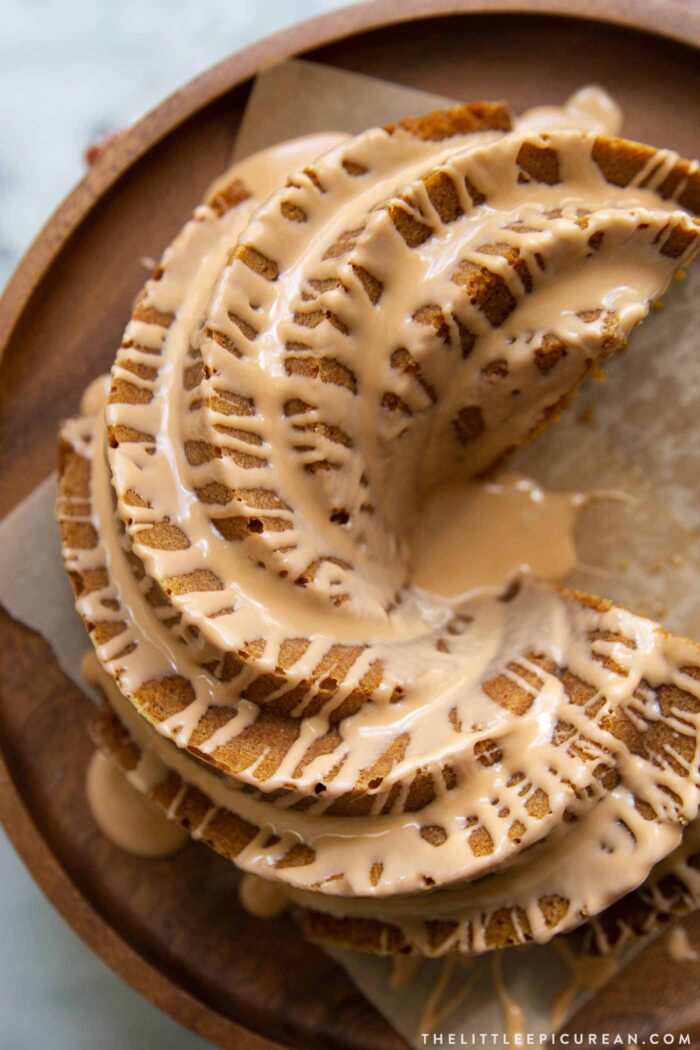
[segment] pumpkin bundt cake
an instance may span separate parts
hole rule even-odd
[[[62,428],[58,509],[65,563],[100,665],[108,703],[93,732],[126,771],[154,755],[143,790],[208,844],[249,872],[281,885],[310,937],[369,951],[477,952],[561,933],[598,914],[642,884],[658,863],[681,847],[683,830],[697,814],[700,647],[604,600],[525,576],[506,590],[449,600],[411,585],[409,540],[418,502],[440,482],[480,478],[547,426],[572,399],[580,382],[619,348],[699,245],[700,169],[671,152],[576,128],[534,131],[513,123],[507,105],[479,102],[342,138],[272,192],[254,163],[226,174],[175,239],[136,302],[103,396],[88,397],[82,415]]]

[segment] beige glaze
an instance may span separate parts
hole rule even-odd
[[[63,435],[91,465],[91,505],[62,507],[67,518],[94,526],[99,543],[64,551],[68,569],[79,574],[107,567],[109,584],[80,595],[77,606],[87,622],[125,621],[125,630],[96,648],[112,682],[110,701],[140,748],[208,794],[213,806],[194,836],[201,836],[217,808],[228,808],[261,829],[236,860],[246,871],[282,883],[294,902],[344,915],[388,918],[426,953],[425,917],[458,919],[439,951],[489,948],[485,910],[519,902],[537,941],[553,936],[540,902],[551,884],[574,902],[565,921],[569,927],[641,882],[656,862],[676,846],[699,801],[693,763],[677,751],[653,766],[567,694],[560,678],[530,654],[564,666],[592,688],[590,708],[622,711],[643,734],[661,718],[656,688],[669,683],[695,698],[699,682],[683,668],[698,661],[693,646],[618,608],[595,610],[530,575],[508,602],[483,594],[458,604],[410,585],[411,532],[420,495],[456,476],[473,477],[533,427],[546,404],[580,379],[587,358],[603,357],[609,317],[623,339],[666,286],[681,259],[662,254],[673,227],[690,227],[687,215],[655,192],[676,164],[675,154],[659,152],[624,192],[606,182],[593,162],[596,136],[563,130],[543,138],[524,124],[515,133],[483,132],[437,143],[379,129],[339,145],[254,211],[276,161],[274,150],[245,163],[252,194],[224,214],[203,205],[164,255],[161,275],[147,286],[145,316],[130,322],[113,371],[110,404],[67,425]],[[299,731],[273,772],[262,777],[258,758],[229,779],[184,752],[208,711],[226,707],[234,713],[197,747],[207,757],[255,726],[261,708],[246,695],[261,674],[275,672],[289,642],[307,636],[278,693],[310,679],[335,645],[352,649],[354,661],[321,709],[305,718],[314,691],[293,712]],[[450,275],[463,254],[500,277],[517,303],[511,323],[493,327]],[[153,729],[129,704],[145,686],[176,674],[191,685],[193,701]],[[476,339],[470,353],[453,356],[416,315],[427,300],[468,318]],[[300,361],[314,361],[321,352],[356,372],[361,397],[333,381],[312,383],[314,406],[284,411],[311,396],[309,379],[288,366],[288,347],[301,341]],[[331,809],[400,736],[407,741],[402,756],[368,793],[371,811],[337,817]],[[459,187],[459,220],[442,224],[420,176],[436,167]],[[517,165],[521,150],[557,149],[562,182],[533,187]],[[492,422],[465,453],[455,446],[455,415],[466,400],[479,399]],[[332,748],[313,750],[330,733],[332,715],[379,665],[383,673],[368,703],[340,722]],[[382,202],[388,200],[440,233],[409,251]],[[437,400],[382,353],[392,338],[429,369]],[[255,515],[265,492],[264,525],[235,543],[215,525],[232,512]],[[258,639],[262,649],[229,684],[206,670],[224,653],[240,653]],[[566,347],[560,374],[533,364],[533,346],[553,328]],[[503,239],[522,254],[535,284],[528,296],[506,257],[483,250]],[[498,675],[521,690],[523,715],[517,718],[484,687]],[[411,783],[429,769],[435,796],[416,813],[409,807]],[[697,735],[699,717],[676,707],[667,715],[680,742]],[[575,743],[620,775],[616,790],[605,792]],[[360,225],[349,268],[328,251],[337,236]],[[146,572],[143,581],[133,575],[113,507],[113,483],[127,538]],[[178,590],[174,582],[206,569],[221,583],[212,589]],[[251,270],[245,252],[276,260],[275,280]],[[152,435],[151,441],[106,441],[107,426]],[[383,287],[380,305],[367,294],[357,271],[374,272]],[[154,529],[175,522],[180,532],[174,545],[153,544]],[[299,842],[309,846],[313,859],[295,867],[281,862]],[[158,581],[171,593],[172,606],[149,604],[147,592]],[[200,463],[190,450],[205,439],[224,451]],[[410,413],[379,410],[384,391],[412,408]],[[480,748],[497,742],[501,759],[482,762]],[[469,185],[487,194],[489,208],[474,207]],[[489,849],[475,851],[472,827],[488,835]],[[597,95],[582,106],[613,119]],[[553,738],[560,723],[572,730],[566,747]],[[306,586],[294,584],[311,563],[319,568]],[[326,319],[312,326],[297,319],[313,309]],[[428,827],[445,833],[439,848],[422,832]],[[544,794],[548,806],[533,820],[533,807]],[[306,470],[332,457],[334,470]],[[649,821],[637,804],[641,799],[657,817]],[[576,128],[573,109],[561,121]]]
[[[405,955],[397,954],[392,959],[392,970],[389,984],[393,988],[398,989],[403,987],[410,982],[417,972],[421,965],[422,961],[420,957],[416,955]]]
[[[589,85],[574,93],[561,107],[553,106],[540,106],[527,111],[518,121],[518,128],[545,131],[561,128],[577,127],[583,130],[599,132],[611,135],[620,135],[623,122],[622,110],[606,91],[595,85]]]
[[[448,1020],[464,1000],[479,977],[479,973],[474,969],[470,960],[461,959],[453,955],[444,959],[439,972],[430,990],[416,1030],[416,1037],[422,1040],[423,1036],[433,1033],[438,1027]],[[461,976],[466,969],[466,977]]]
[[[239,899],[244,908],[252,915],[260,919],[269,920],[279,917],[287,908],[289,904],[288,898],[277,885],[252,874],[244,874],[239,885]]]
[[[115,845],[124,851],[143,858],[159,858],[178,852],[187,842],[190,836],[180,825],[169,820],[158,807],[146,797],[149,790],[163,779],[163,764],[149,751],[143,751],[136,767],[126,774],[107,756],[97,750],[91,758],[86,777],[86,796],[93,818],[103,834]],[[81,672],[86,683],[104,693],[106,677],[93,652],[86,653],[81,662]],[[92,396],[99,397],[105,386],[100,378],[88,389],[82,403],[90,405]]]
[[[609,982],[620,969],[619,952],[614,952],[605,956],[582,954],[577,954],[564,938],[556,938],[553,943],[570,973],[570,979],[555,1001],[551,1014],[549,1027],[551,1032],[557,1032],[570,1014],[571,1006],[579,992],[594,992]]]
[[[501,1011],[503,1026],[503,1031],[506,1041],[506,1045],[512,1045],[525,1036],[527,1028],[525,1015],[523,1010],[512,995],[507,986],[503,972],[504,958],[502,950],[492,953],[491,960],[491,969],[493,985],[496,993]]]
[[[139,857],[155,859],[170,855],[181,849],[189,840],[189,836],[183,828],[167,819],[154,803],[149,801],[138,787],[133,786],[111,759],[98,751],[92,756],[86,779],[86,794],[92,815],[101,832],[115,845],[124,851]]]
[[[700,952],[692,946],[686,927],[679,923],[669,930],[664,940],[664,945],[667,953],[672,960],[676,962],[696,962],[700,961]]]
[[[530,479],[516,475],[504,475],[494,481],[468,485],[451,482],[429,492],[418,512],[411,539],[411,579],[414,586],[442,597],[465,600],[473,592],[490,590],[501,591],[517,576],[528,572],[542,579],[563,581],[578,565],[573,529],[584,498],[576,494],[546,492]]]

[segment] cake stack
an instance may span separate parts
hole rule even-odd
[[[525,576],[502,591],[451,601],[411,585],[410,533],[420,502],[436,484],[480,478],[547,426],[570,402],[584,377],[599,370],[699,248],[700,169],[670,152],[580,130],[528,131],[513,125],[507,106],[480,102],[371,130],[308,158],[269,196],[270,167],[262,161],[225,175],[171,245],[134,305],[108,384],[86,396],[82,414],[62,428],[58,508],[65,563],[101,668],[107,704],[95,726],[96,739],[170,816],[242,869],[279,886],[311,938],[372,952],[470,953],[553,937],[594,918],[670,864],[687,866],[698,845],[682,832],[697,814],[700,647],[604,600]]]

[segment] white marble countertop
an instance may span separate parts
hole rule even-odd
[[[250,42],[307,17],[345,5],[339,0],[268,0],[264,5],[216,0],[197,3],[181,0],[16,0],[2,0],[3,33],[0,37],[0,287],[4,286],[18,260],[44,221],[83,172],[82,152],[91,141],[109,131],[127,125],[197,73]],[[113,974],[76,936],[39,892],[4,836],[0,832],[0,1050],[195,1050],[208,1045],[159,1012]]]
[[[263,4],[237,0],[206,0],[201,4],[183,0],[96,0],[2,0],[3,31],[0,37],[0,289],[39,227],[83,173],[82,153],[89,143],[109,131],[129,124],[187,81],[227,55],[260,38],[302,20],[346,5],[350,0],[268,0]]]

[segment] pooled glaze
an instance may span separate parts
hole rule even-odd
[[[553,943],[569,971],[569,980],[556,999],[551,1012],[549,1025],[550,1031],[557,1033],[569,1015],[571,1007],[577,995],[581,992],[595,992],[609,982],[620,969],[619,951],[604,956],[584,954],[577,954],[565,940],[558,938]]]
[[[86,774],[86,796],[92,816],[100,830],[112,843],[124,851],[143,858],[161,858],[177,852],[189,841],[189,835],[180,825],[169,820],[157,806],[146,797],[151,788],[162,780],[167,771],[162,762],[150,750],[144,750],[136,767],[125,774],[110,757],[97,750],[93,755]],[[81,672],[88,685],[104,690],[106,677],[93,652],[88,652],[82,660]],[[82,404],[91,404],[91,395],[105,386],[98,381]]]
[[[687,929],[679,923],[673,926],[668,932],[664,940],[664,945],[667,953],[672,960],[676,962],[696,962],[700,961],[700,952],[695,948],[691,944]]]
[[[269,881],[252,874],[246,874],[242,877],[239,887],[239,898],[244,908],[252,915],[260,919],[269,920],[279,917],[288,907],[289,903],[288,899],[280,887]]]
[[[492,979],[501,1011],[506,1045],[522,1042],[526,1034],[526,1018],[523,1010],[511,993],[507,985],[503,971],[504,963],[503,952],[493,952],[491,959],[491,965]]]
[[[183,828],[167,819],[157,807],[145,797],[141,789],[133,784],[129,780],[111,759],[97,750],[91,760],[86,777],[86,794],[91,813],[101,832],[115,845],[124,851],[138,857],[155,859],[168,856],[180,850],[189,840],[189,836]]]
[[[471,485],[449,482],[428,493],[418,513],[411,537],[410,579],[415,587],[452,600],[463,598],[478,591],[504,591],[512,580],[527,572],[542,579],[563,581],[577,566],[577,555],[574,537],[575,522],[585,499],[578,494],[546,492],[530,479],[515,475],[504,475],[495,481]],[[455,559],[454,550],[460,550],[460,556]]]
[[[511,906],[515,887],[533,938],[545,941],[554,929],[543,903],[552,881],[577,904],[556,925],[572,925],[641,881],[655,862],[675,846],[697,807],[694,758],[685,745],[698,731],[697,711],[684,706],[665,713],[676,742],[654,767],[610,728],[621,709],[643,737],[662,718],[657,691],[669,683],[685,697],[698,698],[693,646],[618,608],[598,608],[529,577],[503,601],[482,595],[460,603],[410,584],[411,536],[420,495],[459,471],[472,478],[536,425],[548,400],[568,391],[611,337],[616,346],[643,316],[685,255],[662,254],[675,230],[693,231],[687,214],[657,194],[679,162],[672,152],[655,152],[624,191],[611,186],[592,161],[598,141],[594,135],[528,132],[526,120],[514,135],[491,129],[436,143],[403,131],[374,131],[342,145],[295,177],[255,213],[256,170],[270,174],[270,151],[220,182],[224,196],[237,178],[246,187],[232,208],[201,207],[170,249],[126,333],[113,373],[109,405],[66,426],[63,438],[91,465],[90,502],[63,506],[64,520],[93,527],[97,542],[65,549],[67,568],[78,575],[107,569],[108,583],[80,593],[77,605],[86,622],[125,625],[96,648],[101,662],[120,684],[112,703],[135,740],[208,796],[261,829],[235,859],[246,871],[284,883],[295,902],[342,916],[375,916],[395,923],[421,951],[489,948],[483,907]],[[277,675],[283,661],[285,677],[264,695],[263,710],[300,683],[313,683],[292,712],[299,730],[271,769],[264,747],[227,779],[178,749],[193,745],[225,770],[227,750],[255,730],[262,713],[254,691],[261,675]],[[465,252],[471,266],[488,270],[517,305],[513,324],[489,324],[450,275]],[[140,695],[176,675],[188,684],[193,699],[151,729]],[[468,395],[498,414],[505,403],[523,405],[471,440],[468,455],[453,444],[471,425],[461,416]],[[558,152],[562,181],[532,185],[517,162],[529,149]],[[459,187],[454,221],[443,221],[422,177],[430,168]],[[402,213],[441,234],[409,249],[394,219]],[[345,380],[315,382],[310,408],[308,371],[323,349]],[[454,935],[434,949],[426,939],[425,916],[457,920]],[[475,345],[455,359],[455,320],[467,310]],[[210,671],[224,653],[245,658],[230,682]],[[500,251],[502,241],[519,252],[535,287],[523,296],[523,274]],[[443,305],[452,343],[450,358],[434,314],[421,313],[433,300]],[[357,226],[349,271],[330,248]],[[560,668],[591,688],[585,707],[569,695]],[[342,674],[318,671],[340,647],[354,657]],[[362,781],[369,809],[335,813]],[[409,357],[355,352],[392,338]],[[218,580],[216,587],[181,589],[178,582],[200,572]],[[368,700],[336,724],[332,716],[364,689]],[[598,771],[610,767],[620,778],[615,790],[605,791]],[[312,855],[302,866],[283,862],[302,843]],[[432,788],[417,805],[411,788],[428,775]],[[435,369],[430,383],[415,380],[418,359]],[[205,718],[222,709],[226,717],[202,736]],[[249,526],[222,525],[222,507]],[[522,850],[538,841],[543,847],[523,865]],[[544,356],[523,375],[535,344]],[[349,296],[353,330],[348,339],[344,297]],[[168,597],[158,604],[148,600],[155,584]],[[399,739],[403,750],[390,764],[384,758]],[[503,393],[504,368],[519,384]],[[352,366],[361,397],[347,388]],[[474,208],[474,186],[490,204]],[[146,575],[134,576],[131,547]],[[560,346],[545,342],[554,325]],[[575,862],[585,856],[585,879]]]
[[[539,106],[528,111],[518,120],[518,126],[522,129],[546,131],[562,128],[576,127],[583,130],[603,133],[609,135],[618,135],[622,131],[623,115],[620,108],[607,92],[595,85],[588,85],[575,92],[561,107],[553,106]]]
[[[464,1000],[471,990],[479,975],[474,969],[471,960],[465,960],[453,954],[443,960],[440,970],[427,998],[416,1029],[416,1036],[421,1038],[432,1033],[450,1017]],[[466,968],[466,976],[458,982],[456,989],[453,988],[455,976]]]

